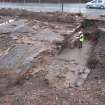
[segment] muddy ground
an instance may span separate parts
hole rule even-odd
[[[87,20],[83,19],[80,14],[73,14],[63,13],[65,14],[57,13],[35,13],[23,12],[6,10],[1,10],[0,13],[1,14],[0,21],[1,25],[0,26],[0,105],[105,105],[105,74],[104,61],[105,63],[104,57],[105,53],[104,48],[105,38],[104,34],[105,34],[104,30],[105,22]],[[76,37],[78,36],[78,32],[80,29],[81,26],[85,35],[85,41],[82,49],[79,50]]]

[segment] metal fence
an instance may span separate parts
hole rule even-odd
[[[32,1],[30,5],[29,1],[28,3],[27,0],[15,0],[17,1],[13,0],[6,0],[8,2],[4,2],[6,1],[4,0],[0,0],[2,2],[0,3],[2,8],[3,6],[4,8],[8,7],[12,8],[14,6],[16,8],[22,9],[26,9],[29,8],[27,9],[32,10],[34,6],[34,9],[37,11],[43,11],[43,7],[46,11],[47,9],[45,9],[49,6],[47,5],[42,1],[44,0],[36,0],[38,1],[33,3]],[[50,2],[50,4],[48,10],[49,8],[49,11],[52,11],[53,7],[53,5],[55,10],[53,11],[58,11],[63,12],[66,6],[64,2],[66,0],[54,0],[57,2],[53,3],[52,2],[52,6]],[[80,5],[78,5],[78,11],[81,12],[81,4],[82,0],[78,0],[78,3],[80,3]],[[33,5],[33,7],[30,6]],[[68,7],[69,9],[69,6]]]

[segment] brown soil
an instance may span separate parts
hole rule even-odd
[[[56,65],[59,61],[55,61],[57,56],[57,52],[59,51],[59,45],[64,47],[62,51],[65,52],[65,48],[64,44],[64,40],[68,38],[71,38],[72,35],[68,37],[63,39],[62,41],[62,35],[68,35],[67,32],[70,34],[69,30],[73,30],[77,26],[80,24],[82,19],[76,15],[72,15],[65,13],[65,15],[59,15],[59,13],[49,14],[47,12],[47,17],[43,12],[43,16],[42,17],[42,13],[38,13],[37,17],[33,12],[34,15],[29,16],[29,15],[24,15],[24,16],[19,14],[16,18],[16,23],[12,25],[12,30],[14,29],[16,30],[11,32],[11,27],[7,26],[6,24],[6,28],[11,33],[1,34],[6,36],[2,38],[6,40],[10,43],[6,45],[4,43],[3,51],[5,50],[8,52],[5,54],[1,54],[4,56],[0,56],[0,73],[4,73],[4,71],[7,71],[5,75],[4,76],[0,75],[0,105],[105,105],[105,92],[104,63],[105,65],[104,57],[105,53],[104,48],[105,39],[104,32],[98,30],[98,27],[94,27],[97,23],[101,28],[101,25],[97,22],[93,23],[90,20],[91,25],[89,24],[84,24],[84,32],[86,36],[86,41],[91,42],[92,48],[88,62],[87,67],[92,70],[91,71],[87,79],[84,81],[85,83],[79,87],[70,87],[64,88],[64,87],[60,89],[49,87],[49,83],[48,79],[45,78],[49,71],[48,68],[51,64],[52,61],[54,64],[52,68],[55,66],[57,70],[58,66],[62,68],[63,64],[61,63],[56,67],[55,64]],[[64,66],[68,67],[67,66],[69,58],[67,54],[66,53],[67,60],[63,61],[59,60],[61,61],[60,62],[66,62]],[[14,80],[16,79],[20,79],[17,81],[15,81],[15,84],[10,84],[5,86],[5,84],[11,83],[10,81]],[[25,24],[25,26],[20,26],[20,22]],[[27,24],[32,18],[32,23]],[[59,56],[65,57],[62,53]],[[8,47],[10,47],[10,51],[7,51]],[[97,34],[95,30],[99,31],[98,35]],[[26,20],[20,20],[25,18],[25,16],[26,16]],[[16,71],[14,75],[10,73],[14,73],[15,69]],[[53,37],[49,36],[49,32]],[[61,20],[58,21],[58,16]],[[71,54],[71,51],[70,53],[71,55],[76,53],[76,52]],[[19,66],[15,66],[14,63],[18,65]],[[14,77],[15,74],[18,78]],[[6,14],[2,12],[2,15]],[[11,12],[11,16],[12,14],[14,12]],[[85,62],[84,59],[82,63]],[[96,62],[94,64],[94,61],[98,61]],[[60,78],[62,80],[63,80],[61,76]],[[63,72],[66,74],[66,71]],[[53,17],[57,16],[57,18]],[[91,28],[91,32],[89,31]],[[89,35],[93,35],[92,37]],[[9,36],[11,37],[7,37],[7,35]],[[78,51],[77,49],[76,47],[76,51]],[[8,69],[6,68],[11,67]],[[61,17],[64,16],[63,18]],[[1,41],[1,36],[0,39]]]

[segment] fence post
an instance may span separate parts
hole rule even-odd
[[[62,14],[64,9],[63,1],[64,0],[61,0],[62,8]]]

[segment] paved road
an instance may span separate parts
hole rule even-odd
[[[61,8],[61,4],[57,3],[58,4],[51,4],[45,3],[41,4],[35,3],[26,3],[24,6],[24,3],[2,3],[4,2],[0,3],[0,8],[11,8],[15,9],[13,8],[25,9],[31,11],[37,11],[48,12],[61,11],[62,9]],[[87,16],[90,16],[88,17],[95,18],[93,17],[97,18],[98,17],[99,19],[99,15],[104,15],[105,13],[105,9],[86,9],[85,4],[64,4],[64,12],[79,13],[80,12]]]
[[[61,11],[62,9],[61,8],[61,4],[51,4],[45,3],[41,4],[35,3],[26,3],[24,6],[24,3],[1,3],[0,7],[3,8],[3,7],[6,8],[17,8],[24,9],[22,8],[32,11],[51,11],[49,12],[57,11]],[[81,11],[84,12],[85,11],[84,4],[79,5],[77,4],[64,4],[64,11],[69,12],[79,12],[79,7],[81,7]]]
[[[40,4],[36,3],[26,3],[24,6],[24,3],[5,3],[1,2],[0,4],[0,8],[17,8],[24,9],[22,8],[32,11],[52,11],[50,12],[57,11],[61,11],[62,9],[61,8],[61,4],[57,3],[58,4],[52,4],[44,3]],[[75,4],[71,3],[73,4],[64,4],[64,11],[67,12],[74,12],[72,13],[76,12],[74,13],[78,12],[77,13],[79,12],[86,13],[86,12],[91,10],[89,9],[87,9],[85,8],[85,4]],[[101,13],[105,12],[105,10],[99,10],[99,12],[103,12]],[[92,10],[94,9],[90,9],[93,11],[97,11],[97,9]]]

